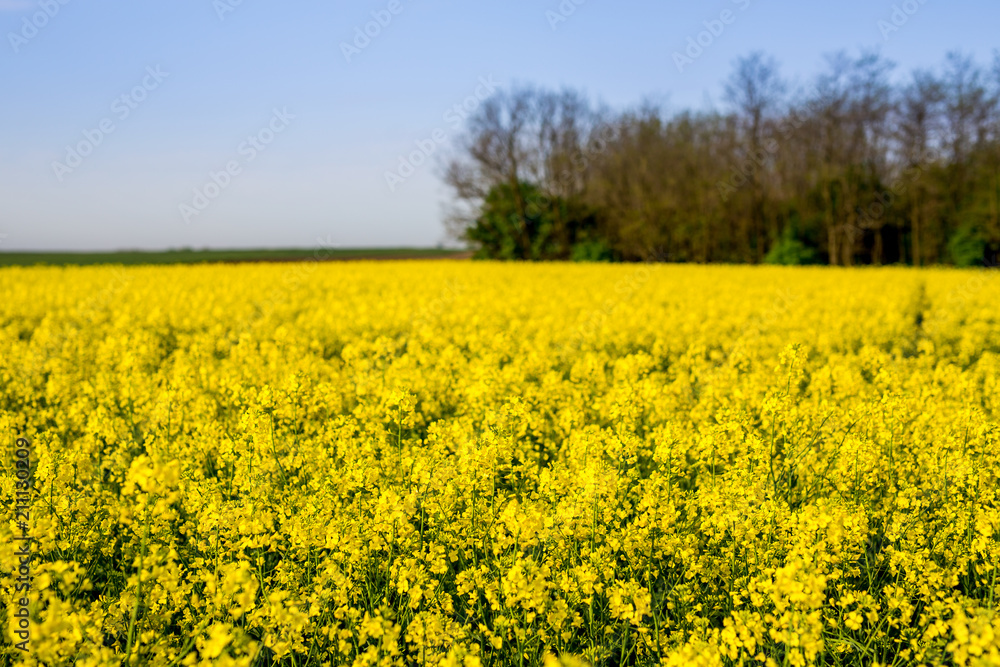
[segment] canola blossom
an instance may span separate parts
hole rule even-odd
[[[0,660],[31,665],[354,665],[551,666],[558,665],[1000,665],[1000,598],[997,594],[1000,528],[1000,275],[991,271],[473,263],[435,261],[7,269],[0,271],[0,510],[0,596],[3,620]],[[30,440],[30,521],[15,517],[22,480],[14,464],[18,438]],[[19,535],[31,536],[30,587],[17,592]]]

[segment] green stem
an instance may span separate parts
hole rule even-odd
[[[133,647],[137,620],[141,599],[141,581],[143,570],[143,564],[146,550],[149,531],[149,511],[147,506],[145,519],[144,534],[142,539],[139,559],[136,590],[136,598],[131,615],[130,619],[125,657],[122,664],[126,665],[130,664],[130,659]]]

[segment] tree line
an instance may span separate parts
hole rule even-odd
[[[724,86],[725,110],[668,112],[650,103],[616,113],[596,106],[580,92],[523,86],[497,92],[472,115],[443,176],[454,196],[447,220],[448,231],[476,247],[478,257],[531,260],[557,259],[855,265],[888,263],[978,265],[995,264],[1000,246],[1000,51],[987,66],[962,53],[950,53],[939,67],[896,78],[893,64],[876,52],[829,55],[822,71],[804,88],[792,92],[773,57],[757,52],[737,60]]]

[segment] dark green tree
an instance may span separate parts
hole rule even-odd
[[[606,249],[596,232],[594,217],[583,204],[545,195],[538,187],[530,183],[519,182],[517,190],[505,183],[493,186],[485,198],[478,217],[465,233],[465,239],[478,246],[475,257],[482,259],[525,260],[604,259],[601,247]]]

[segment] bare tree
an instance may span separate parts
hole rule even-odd
[[[579,195],[585,186],[585,175],[589,162],[588,155],[590,151],[588,144],[598,119],[588,100],[577,91],[565,90],[559,93],[544,92],[537,95],[536,102],[538,123],[537,130],[537,159],[533,164],[535,179],[547,193],[553,196],[569,197]]]
[[[827,70],[817,78],[814,94],[806,101],[807,113],[812,116],[810,126],[816,146],[812,162],[815,166],[817,185],[823,205],[824,224],[826,228],[829,260],[832,265],[840,264],[843,252],[840,242],[843,232],[840,222],[843,216],[842,175],[850,157],[845,150],[847,143],[844,134],[850,107],[850,74],[851,62],[845,52],[827,56]]]
[[[944,97],[942,84],[929,71],[919,70],[913,73],[912,80],[901,92],[896,106],[895,133],[901,170],[925,170],[932,157],[942,131],[942,117]],[[910,190],[911,255],[913,264],[918,266],[923,263],[922,235],[927,217],[928,189],[924,178],[916,179]]]
[[[534,103],[536,92],[532,87],[521,87],[508,92],[503,91],[486,100],[469,120],[466,132],[459,142],[460,155],[449,162],[443,179],[453,190],[456,198],[466,206],[455,207],[449,220],[449,232],[459,236],[475,219],[467,219],[465,215],[474,215],[492,187],[506,183],[519,193],[518,183],[529,174],[532,149],[529,139],[529,127],[535,120],[536,109]],[[523,218],[525,203],[518,200],[519,212]]]
[[[788,87],[779,74],[779,68],[775,59],[757,51],[734,62],[734,69],[725,85],[725,99],[735,110],[740,120],[744,143],[744,149],[740,159],[757,164],[759,168],[750,170],[749,180],[751,196],[747,244],[754,249],[758,262],[763,258],[766,190],[766,175],[761,173],[768,162],[768,152],[765,148],[766,138],[766,122],[779,111]],[[776,230],[771,229],[772,238],[776,236]]]
[[[956,164],[963,164],[967,162],[973,149],[981,146],[986,137],[986,126],[990,116],[990,102],[984,79],[983,72],[971,57],[957,52],[952,52],[947,55],[945,72],[942,80],[945,90],[945,122],[946,138],[951,161]]]
[[[666,258],[677,261],[761,261],[771,249],[773,261],[806,261],[825,249],[830,264],[897,261],[975,263],[981,246],[1000,252],[1000,50],[987,68],[958,53],[950,54],[940,72],[917,71],[905,85],[895,88],[889,79],[894,65],[876,52],[831,54],[807,94],[790,98],[774,60],[758,52],[736,61],[724,88],[728,108],[722,112],[667,112],[649,103],[620,113],[597,112],[581,93],[518,87],[488,100],[471,119],[444,178],[455,194],[449,229],[509,258],[566,258],[596,240],[626,259]]]
[[[852,63],[849,79],[850,85],[848,120],[848,157],[851,173],[845,183],[844,192],[846,210],[842,228],[844,232],[845,263],[850,264],[859,235],[866,231],[860,223],[858,210],[872,198],[873,190],[889,180],[888,147],[890,137],[889,122],[892,105],[892,88],[888,77],[895,65],[876,52],[865,52]],[[884,216],[875,216],[865,226],[873,236],[872,262],[880,265],[883,260],[883,236]]]
[[[992,68],[991,127],[991,144],[987,151],[989,166],[991,173],[989,188],[991,200],[989,234],[990,246],[988,250],[990,254],[989,262],[995,266],[1000,258],[1000,49],[996,49],[994,53]]]
[[[538,207],[546,208],[558,199],[578,197],[582,194],[590,161],[588,143],[593,137],[598,118],[589,101],[580,93],[570,90],[555,92],[522,86],[495,95],[486,101],[469,120],[465,133],[459,143],[459,154],[450,160],[444,177],[459,203],[450,210],[447,222],[451,236],[460,237],[475,221],[477,213],[490,191],[500,186],[508,187],[515,204],[519,242],[526,250],[530,244],[530,221]],[[566,236],[562,207],[550,206],[556,221],[556,235]],[[542,192],[542,201],[528,201],[523,192],[526,182]],[[560,242],[570,243],[567,236]]]

